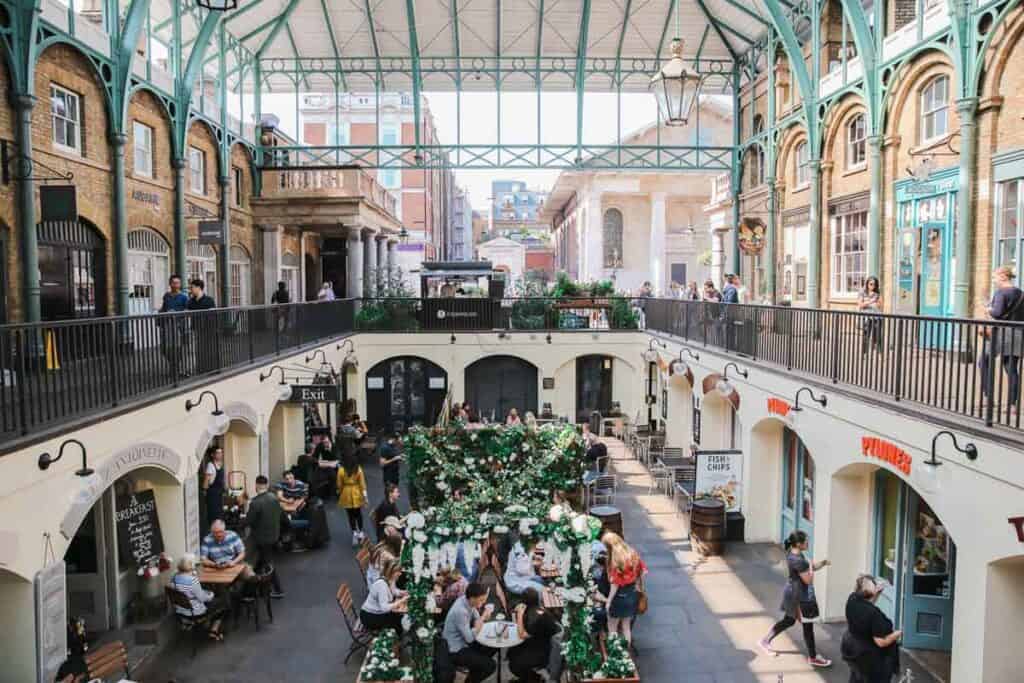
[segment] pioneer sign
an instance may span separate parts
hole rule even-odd
[[[288,401],[302,403],[318,403],[341,402],[340,387],[335,384],[318,384],[316,385],[291,385],[292,393]]]

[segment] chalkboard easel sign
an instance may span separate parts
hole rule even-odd
[[[116,512],[115,517],[120,555],[123,560],[131,560],[139,567],[147,565],[151,559],[159,555],[164,549],[155,499],[153,490],[149,489],[126,496],[118,496],[116,502]]]

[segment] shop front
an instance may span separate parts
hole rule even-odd
[[[811,213],[808,206],[787,211],[782,214],[783,240],[783,254],[781,266],[779,270],[782,274],[781,300],[796,306],[805,306],[807,302],[807,279],[810,237],[809,217]]]
[[[815,461],[799,436],[788,428],[784,428],[783,435],[781,517],[781,539],[782,543],[794,531],[802,531],[806,533],[813,549],[815,514]]]
[[[956,197],[958,181],[957,167],[933,172],[925,180],[909,179],[896,183],[897,218],[896,271],[894,279],[896,283],[895,310],[899,314],[945,317],[952,316],[952,275],[955,270]],[[933,340],[932,345],[938,345],[938,341]]]
[[[903,632],[904,647],[915,649],[950,651],[952,644],[953,610],[956,553],[955,545],[938,516],[916,491],[895,475],[885,470],[875,472],[875,491],[873,573],[890,583],[879,599],[878,605]]]

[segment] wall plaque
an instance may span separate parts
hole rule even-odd
[[[542,380],[542,385],[544,390],[553,390],[555,387],[555,377],[544,377]]]

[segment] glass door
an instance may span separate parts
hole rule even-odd
[[[899,623],[900,610],[899,595],[899,588],[902,578],[903,550],[900,531],[905,519],[905,498],[904,493],[905,487],[897,477],[884,470],[879,470],[875,476],[876,506],[874,567],[873,572],[875,576],[885,580],[889,585],[878,599],[877,606],[895,623]]]
[[[941,521],[927,503],[914,493],[909,492],[907,508],[905,576],[903,582],[904,599],[903,642],[905,647],[935,650],[950,650],[952,641],[955,547]]]
[[[919,200],[917,204],[917,220],[920,227],[920,290],[918,298],[918,313],[923,316],[940,317],[947,315],[950,305],[949,286],[951,279],[953,241],[950,206],[955,195],[943,194],[931,198]],[[948,326],[935,323],[925,323],[921,326],[920,343],[925,348],[946,348],[948,344]]]
[[[588,421],[592,411],[597,411],[606,416],[610,410],[612,401],[612,376],[613,358],[605,356],[584,356],[577,359],[576,370],[577,399],[576,406],[576,422],[580,423]]]
[[[815,511],[814,483],[815,479],[815,464],[813,458],[797,435],[787,428],[783,436],[783,484],[781,514],[782,542],[795,530],[802,530],[808,535],[809,547],[813,548],[813,538]]]

